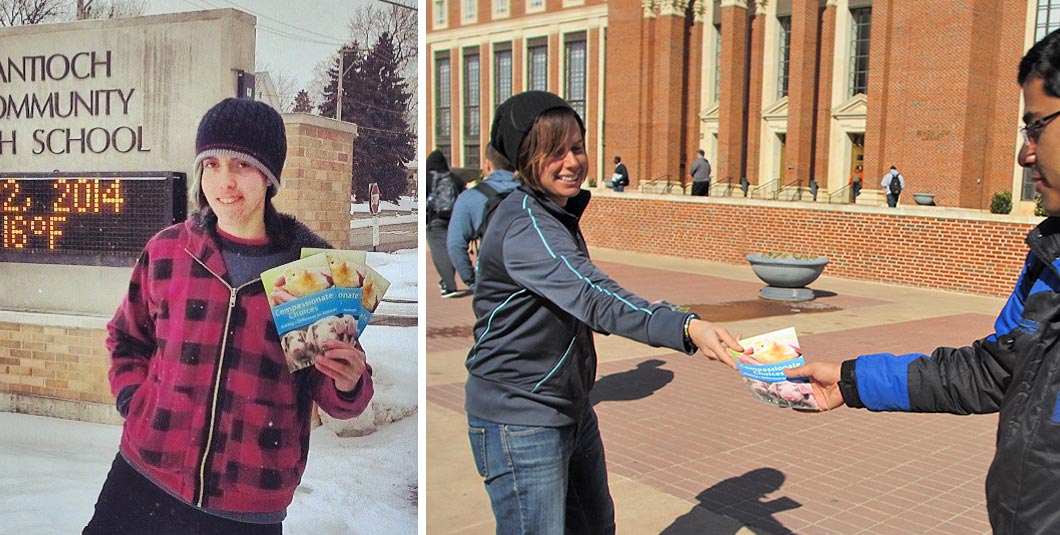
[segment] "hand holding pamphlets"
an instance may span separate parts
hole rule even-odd
[[[748,338],[740,341],[745,349],[743,353],[730,351],[737,364],[738,369],[750,389],[752,396],[761,401],[787,408],[811,410],[820,410],[819,405],[813,394],[812,385],[805,380],[790,379],[785,375],[783,370],[800,366],[805,364],[794,328],[788,328]]]
[[[366,264],[366,253],[362,251],[303,249],[301,259],[263,272],[261,278],[268,296],[276,326],[289,368],[293,372],[313,365],[317,356],[322,354],[330,339],[350,344],[357,339],[381,301],[390,283]]]

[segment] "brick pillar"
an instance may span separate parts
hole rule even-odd
[[[814,171],[815,111],[817,100],[817,55],[819,8],[817,0],[792,1],[791,40],[789,69],[786,165],[783,181],[787,185],[798,179],[801,186],[806,187]]]
[[[867,188],[878,188],[883,175],[890,165],[888,161],[889,155],[884,153],[884,148],[889,146],[889,138],[886,126],[889,114],[888,105],[892,96],[891,79],[890,49],[894,30],[892,1],[884,0],[872,4],[872,37],[869,53],[869,66],[867,94],[869,98],[869,104],[866,115],[866,124],[863,173]]]
[[[722,179],[728,176],[737,177],[742,176],[745,168],[745,133],[744,110],[747,81],[745,74],[745,66],[748,50],[747,41],[748,9],[746,0],[721,0],[722,34],[720,80],[718,151],[715,176]]]
[[[748,77],[748,84],[749,90],[748,101],[747,142],[746,177],[751,184],[760,184],[770,179],[766,177],[759,177],[762,122],[762,93],[765,31],[766,17],[764,0],[756,0],[755,5],[755,10],[752,23],[750,53],[750,71]],[[735,177],[733,181],[738,181],[740,177]]]
[[[833,63],[835,42],[836,0],[828,0],[820,18],[819,33],[820,52],[818,58],[819,70],[816,86],[818,90],[817,107],[814,176],[820,188],[838,189],[846,185],[846,176],[843,170],[836,174],[837,180],[833,185],[828,182],[829,140],[830,135]]]
[[[645,61],[645,33],[649,31],[646,24],[645,14],[651,9],[643,9],[639,2],[609,2],[607,6],[606,55],[609,60],[605,63],[604,136],[605,163],[611,161],[614,155],[621,155],[631,175],[630,189],[635,189],[639,182],[647,178],[647,168],[644,156],[647,152],[642,141],[646,139],[647,123],[650,119],[645,104],[648,100],[648,86],[645,75],[650,71],[650,62]],[[605,178],[611,175],[605,171],[600,174]]]
[[[275,205],[278,210],[293,215],[337,248],[348,248],[350,244],[349,234],[351,193],[352,189],[351,178],[353,160],[352,147],[358,128],[353,124],[301,113],[283,114],[287,134],[288,148],[286,164],[282,174],[282,188],[275,199]]]
[[[685,99],[687,103],[682,120],[685,127],[684,141],[678,160],[680,166],[678,170],[678,178],[684,182],[690,183],[691,179],[688,166],[691,159],[697,149],[701,148],[700,133],[700,114],[702,110],[701,89],[703,76],[702,65],[705,13],[706,7],[705,0],[696,0],[693,9],[693,20],[689,30],[689,43],[687,48],[688,52],[684,69],[687,74],[687,79],[685,83]]]
[[[684,130],[682,121],[684,113],[686,54],[685,37],[687,0],[662,0],[659,15],[651,22],[655,27],[653,64],[654,76],[648,79],[653,87],[651,130],[649,136],[652,158],[650,162],[649,173],[652,178],[670,174],[670,180],[675,182],[681,179],[680,173],[681,163],[684,158],[681,153]]]

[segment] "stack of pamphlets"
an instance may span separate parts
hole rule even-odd
[[[269,298],[272,313],[289,368],[292,372],[312,366],[324,341],[335,340],[350,343],[359,338],[389,287],[390,283],[366,264],[366,253],[362,251],[331,250],[306,248],[302,250],[302,259],[265,271],[260,276]]]
[[[744,353],[730,352],[753,397],[761,401],[787,408],[811,410],[819,410],[819,405],[813,393],[811,384],[805,379],[789,379],[782,370],[801,366],[805,364],[794,327],[742,339],[740,343],[745,349]]]

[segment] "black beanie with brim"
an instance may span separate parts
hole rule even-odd
[[[500,104],[496,110],[491,129],[490,144],[518,169],[523,162],[518,161],[519,151],[523,141],[532,128],[537,118],[545,112],[556,109],[567,109],[573,111],[584,137],[585,129],[583,120],[565,100],[555,94],[543,91],[528,91],[513,96]]]

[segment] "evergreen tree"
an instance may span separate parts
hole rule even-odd
[[[414,139],[406,119],[406,113],[412,96],[407,83],[399,73],[397,50],[391,34],[384,32],[379,37],[362,62],[359,70],[362,93],[355,95],[352,120],[358,125],[358,137],[355,142],[355,155],[353,187],[358,199],[367,199],[368,183],[378,182],[382,199],[394,201],[406,191],[408,183],[407,164],[415,158]]]
[[[307,91],[304,89],[299,91],[294,100],[292,109],[291,111],[295,113],[311,113],[313,107],[308,95]]]
[[[414,138],[405,117],[412,95],[405,80],[399,74],[394,41],[389,33],[383,32],[377,39],[374,45],[363,54],[358,42],[344,48],[342,120],[356,123],[359,135],[354,142],[354,166],[351,179],[353,191],[358,200],[368,199],[368,184],[378,182],[382,199],[394,201],[406,191],[408,183],[406,164],[415,158]],[[323,103],[317,108],[324,117],[336,117],[339,63],[338,58],[328,72],[329,82],[323,93]]]

